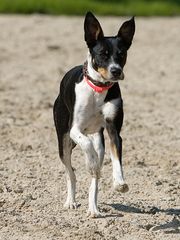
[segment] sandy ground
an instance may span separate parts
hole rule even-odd
[[[152,18],[146,19],[140,18],[136,19],[137,27],[135,39],[129,54],[128,62],[125,69],[126,78],[121,84],[125,108],[125,119],[122,133],[123,141],[123,158],[125,177],[131,190],[124,195],[113,191],[112,184],[112,168],[107,149],[100,182],[99,203],[100,210],[106,214],[103,218],[95,219],[88,219],[86,215],[90,177],[86,172],[84,156],[78,147],[73,152],[73,165],[76,169],[77,180],[77,199],[81,206],[76,210],[64,210],[63,206],[66,196],[65,178],[64,169],[58,157],[57,142],[52,116],[52,108],[54,100],[58,94],[59,82],[65,72],[73,66],[84,62],[87,50],[83,38],[83,18],[73,17],[47,17],[36,15],[32,16],[0,16],[0,240],[16,240],[97,239],[147,240],[156,239],[167,240],[180,239],[179,211],[180,201],[179,172],[180,148],[180,18]],[[100,18],[104,31],[107,35],[116,34],[123,19],[119,18]]]

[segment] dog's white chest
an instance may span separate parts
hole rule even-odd
[[[100,130],[100,128],[105,127],[105,121],[107,118],[112,119],[115,115],[117,108],[117,104],[119,100],[117,102],[117,99],[106,103],[104,102],[107,92],[107,91],[102,92],[104,93],[98,93],[93,91],[85,82],[80,82],[82,83],[77,84],[75,88],[76,98],[74,109],[73,125],[77,125],[81,130],[83,132],[87,134],[91,134],[96,132]]]
[[[105,123],[103,114],[102,109],[104,105],[104,100],[105,96],[103,96],[97,93],[94,93],[94,96],[92,96],[92,101],[90,101],[90,104],[86,107],[86,111],[84,113],[84,120],[82,124],[84,132],[90,134],[99,131],[100,128],[103,127],[104,127],[104,123]]]

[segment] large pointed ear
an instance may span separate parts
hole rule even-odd
[[[133,37],[135,32],[135,24],[134,17],[133,17],[128,21],[124,22],[120,28],[118,33],[118,37],[122,38],[127,44],[127,45],[129,48],[132,42]]]
[[[94,45],[95,45],[96,41],[103,38],[103,32],[99,22],[98,21],[95,17],[91,12],[87,12],[86,17],[85,15],[84,28],[85,40],[89,48],[90,47]]]

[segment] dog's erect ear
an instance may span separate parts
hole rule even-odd
[[[102,28],[101,28],[100,24],[93,14],[91,12],[87,12],[86,17],[85,15],[84,28],[85,40],[89,48],[90,47],[94,45],[95,45],[96,41],[102,39],[104,35],[103,34]]]
[[[122,38],[127,44],[127,45],[129,48],[132,42],[133,37],[135,32],[135,24],[134,17],[133,17],[128,21],[124,22],[120,28],[118,33],[118,37]]]

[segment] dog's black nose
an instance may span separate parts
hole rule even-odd
[[[112,67],[110,71],[111,71],[111,74],[114,75],[112,76],[116,78],[120,76],[122,71],[121,69],[116,67]]]

